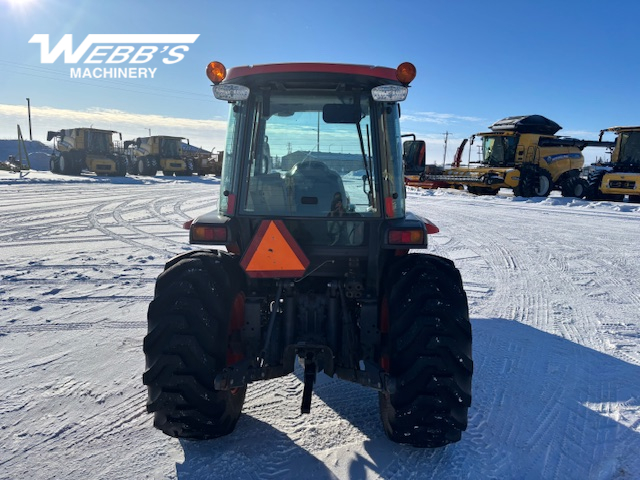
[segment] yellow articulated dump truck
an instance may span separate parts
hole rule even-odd
[[[119,150],[119,145],[113,143],[113,135],[117,133],[122,140],[120,132],[90,128],[75,128],[56,131],[49,131],[47,137],[48,141],[54,140],[53,152],[50,158],[50,172],[68,175],[78,175],[85,169],[98,175],[126,176],[126,160]]]
[[[629,195],[629,202],[640,203],[640,126],[630,126],[622,127],[618,126],[605,129],[600,132],[600,140],[606,132],[614,132],[616,136],[610,162],[595,165],[588,175],[587,199],[596,200],[607,200],[620,201],[624,200],[625,195]]]
[[[194,172],[194,159],[185,155],[182,149],[182,143],[183,137],[163,136],[138,137],[134,140],[124,142],[127,155],[127,169],[128,173],[136,175],[155,176],[159,170],[166,176],[178,175],[191,176]]]
[[[222,169],[222,163],[224,155],[223,151],[218,152],[212,152],[205,154],[198,153],[194,154],[195,162],[195,171],[199,176],[203,176],[209,174],[217,176],[220,176]]]
[[[440,174],[425,176],[430,180],[446,181],[455,188],[465,184],[469,192],[480,195],[494,195],[502,188],[511,188],[515,195],[525,197],[548,196],[552,190],[559,189],[563,196],[582,198],[586,195],[587,181],[580,176],[584,163],[582,151],[586,146],[611,146],[612,142],[593,141],[557,136],[556,133],[562,128],[557,123],[541,115],[507,117],[489,126],[491,131],[472,135],[470,145],[476,137],[482,138],[482,158],[479,164],[455,167],[444,171]]]

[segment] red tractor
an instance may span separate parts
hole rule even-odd
[[[399,101],[404,100],[416,70],[406,62],[396,69],[356,65],[309,63],[275,64],[227,69],[216,61],[206,68],[216,97],[231,104],[217,210],[189,222],[191,244],[219,247],[190,251],[169,261],[156,281],[155,296],[148,309],[148,333],[143,341],[147,367],[142,379],[148,388],[147,410],[155,414],[155,427],[172,436],[196,439],[216,438],[233,432],[240,415],[249,383],[281,377],[293,372],[296,358],[304,367],[301,413],[310,413],[313,385],[319,372],[379,390],[381,424],[390,440],[420,447],[439,447],[459,440],[467,425],[472,379],[472,337],[467,300],[459,271],[449,259],[410,251],[427,248],[427,234],[438,232],[432,223],[406,211]]]

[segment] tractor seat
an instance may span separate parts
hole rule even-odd
[[[287,175],[293,186],[294,201],[297,213],[301,215],[318,216],[327,216],[331,211],[333,201],[337,194],[346,199],[344,186],[340,175],[322,162],[313,160],[305,160],[293,166]]]

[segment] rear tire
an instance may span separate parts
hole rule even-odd
[[[143,342],[147,368],[142,379],[148,387],[147,411],[154,414],[154,426],[170,436],[197,439],[205,439],[223,436],[233,431],[240,416],[246,393],[246,386],[226,391],[214,390],[213,379],[226,366],[236,362],[242,357],[240,334],[244,318],[244,276],[234,257],[224,252],[212,251],[193,251],[175,258],[168,263],[156,283],[155,297],[148,309],[149,330]]]
[[[600,188],[604,175],[607,173],[603,171],[590,171],[588,175],[587,182],[587,189],[585,198],[589,200],[597,200],[601,199],[604,195],[600,192]]]
[[[489,187],[469,186],[468,187],[468,192],[472,194],[480,196],[483,195],[497,195],[499,190],[499,189]]]
[[[148,160],[145,158],[139,158],[137,164],[137,168],[139,176],[140,175],[145,175],[143,176],[149,175],[149,171]]]
[[[58,162],[59,168],[59,173],[66,175],[74,175],[74,164],[72,156],[70,153],[63,154],[59,158]]]
[[[561,192],[563,197],[585,198],[589,185],[585,179],[579,177],[573,176],[575,177],[570,177],[565,180],[560,187]]]
[[[518,185],[514,189],[514,195],[527,198],[534,197],[547,197],[550,193],[553,187],[553,181],[549,172],[534,165],[523,165],[520,170],[520,177]]]
[[[59,157],[56,157],[52,155],[50,158],[50,171],[53,173],[60,173],[59,162]]]
[[[396,262],[385,277],[389,286],[382,309],[381,330],[384,334],[382,365],[396,382],[396,391],[392,394],[385,392],[379,394],[380,413],[385,432],[392,441],[420,447],[440,447],[460,440],[462,431],[466,430],[468,410],[471,403],[471,385],[473,369],[471,325],[469,321],[467,300],[459,272],[450,260],[426,254],[410,254]]]
[[[138,163],[136,159],[134,158],[129,158],[131,159],[127,159],[127,173],[130,175],[139,175],[138,167]]]
[[[573,176],[568,178],[562,183],[561,188],[561,192],[563,197],[585,198],[588,187],[588,181],[578,176]]]
[[[127,172],[127,164],[125,159],[123,158],[119,158],[115,160],[116,166],[115,176],[119,176],[122,177],[126,176]]]
[[[184,175],[188,176],[192,176],[194,172],[194,163],[192,159],[187,159],[186,162],[186,170],[184,174]]]

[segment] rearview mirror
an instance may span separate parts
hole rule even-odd
[[[323,119],[325,123],[334,124],[358,124],[362,118],[362,113],[359,105],[329,104],[323,106]]]
[[[425,171],[426,153],[426,143],[422,140],[414,140],[410,141],[405,141],[403,144],[405,170],[405,174],[419,174]]]

